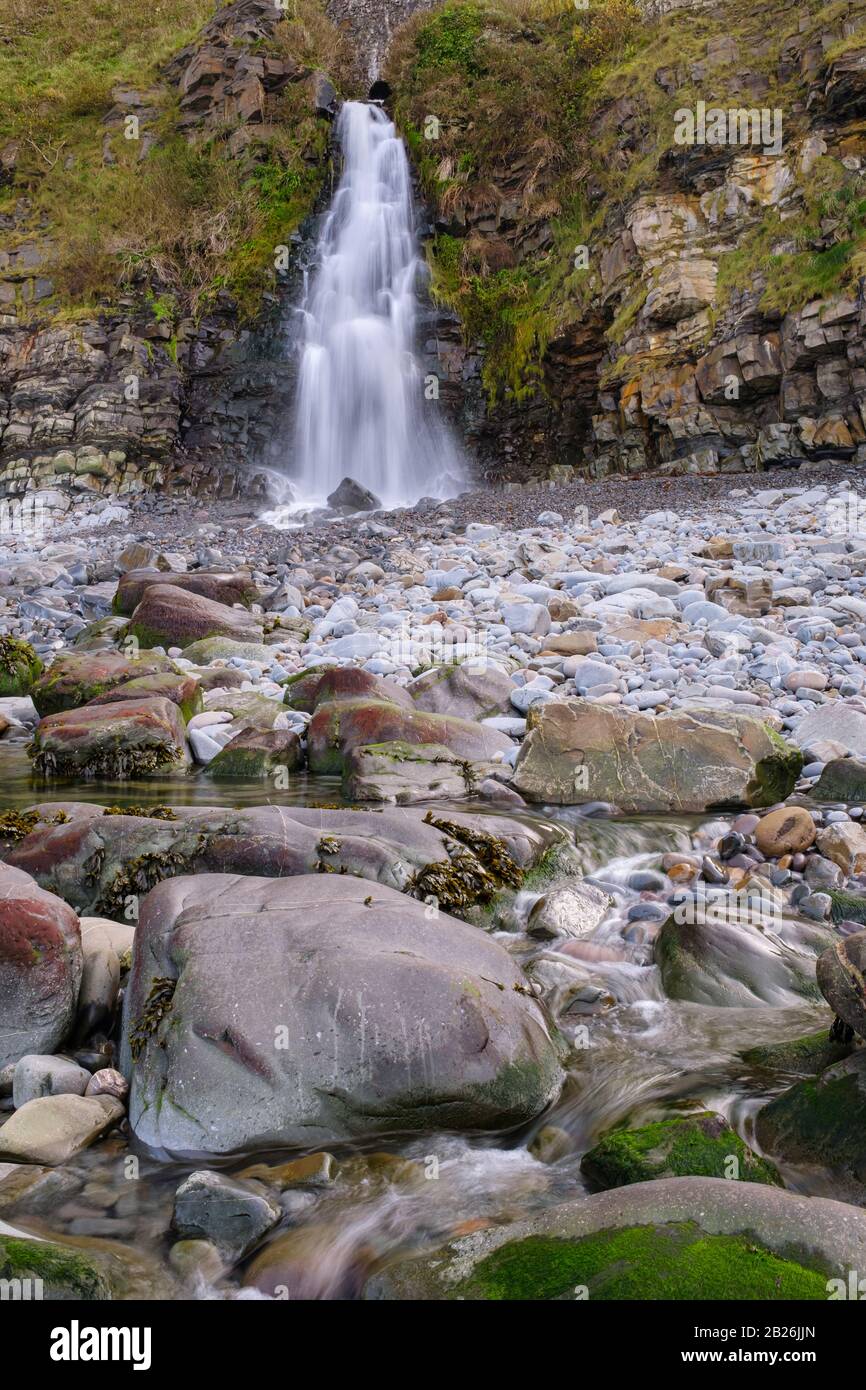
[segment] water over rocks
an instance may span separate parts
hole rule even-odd
[[[310,1296],[414,1296],[397,1263],[422,1240],[434,1250],[466,1221],[492,1220],[519,1244],[527,1210],[602,1211],[601,1247],[575,1228],[573,1283],[643,1297],[655,1254],[585,1193],[593,1150],[616,1148],[618,1198],[632,1232],[660,1188],[672,1287],[694,1255],[690,1220],[722,1147],[742,1164],[732,1195],[742,1207],[748,1174],[862,1201],[859,935],[866,925],[866,855],[859,779],[866,656],[860,539],[827,530],[833,485],[743,491],[697,510],[582,514],[522,497],[512,526],[498,497],[462,518],[463,502],[316,522],[303,531],[174,514],[116,524],[81,543],[71,528],[38,556],[9,541],[17,582],[4,590],[0,625],[32,651],[4,702],[0,752],[19,779],[27,748],[35,780],[0,817],[1,875],[13,906],[0,935],[1,1015],[0,1128],[0,1212],[49,1223],[50,1233],[131,1248],[161,1232],[165,1286],[272,1297],[283,1283]],[[702,1231],[719,1255],[702,1288],[726,1297],[812,1296],[836,1271],[760,1236],[757,1256],[730,1212]],[[181,1156],[176,1183],[145,1182],[141,1211],[115,1189],[109,1167],[134,1138],[156,1161]],[[772,1219],[808,1230],[801,1205],[820,1201],[783,1192]],[[542,1248],[527,1267],[537,1291],[552,1288]],[[344,1147],[375,1138],[385,1153],[356,1159]],[[163,631],[135,621],[157,598]],[[438,1184],[423,1177],[431,1153],[444,1161]],[[497,1267],[492,1288],[517,1289]],[[622,1257],[638,1272],[621,1285]]]

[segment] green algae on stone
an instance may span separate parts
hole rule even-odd
[[[0,635],[0,697],[25,696],[29,694],[33,685],[42,672],[43,664],[30,642],[8,635]]]
[[[807,1076],[814,1075],[849,1055],[852,1049],[850,1045],[832,1040],[828,1029],[823,1030],[786,1042],[757,1046],[740,1053],[741,1059],[749,1065],[768,1070],[775,1070]]]
[[[793,790],[804,764],[802,751],[790,744],[774,729],[768,724],[763,724],[764,729],[774,747],[774,752],[760,760],[755,767],[755,778],[748,790],[749,805],[756,807],[769,806],[786,800]]]
[[[741,1300],[757,1301],[798,1300],[827,1300],[826,1275],[774,1254],[744,1235],[706,1235],[695,1223],[685,1222],[604,1231],[573,1240],[537,1235],[503,1245],[480,1261],[468,1277],[452,1287],[450,1298],[516,1301],[569,1300],[588,1297],[590,1301]]]
[[[756,1136],[762,1148],[790,1162],[820,1164],[834,1171],[848,1173],[862,1183],[866,1182],[866,1057],[861,1049],[824,1070],[817,1078],[800,1081],[764,1106],[756,1119]]]
[[[665,1177],[702,1176],[727,1178],[782,1186],[781,1179],[772,1164],[755,1154],[717,1113],[708,1112],[663,1120],[633,1129],[620,1129],[607,1134],[582,1158],[581,1171],[598,1188],[609,1188]],[[732,1172],[732,1160],[737,1162]]]
[[[41,1281],[42,1287],[41,1296],[48,1300],[103,1301],[111,1299],[111,1290],[103,1273],[87,1256],[85,1252],[63,1247],[47,1241],[13,1237],[0,1234],[0,1281]]]
[[[866,896],[839,889],[826,889],[830,897],[831,903],[830,917],[833,922],[852,921],[866,926]]]

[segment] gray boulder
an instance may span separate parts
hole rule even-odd
[[[347,876],[313,875],[278,880],[220,874],[179,877],[158,885],[143,902],[125,1004],[122,1067],[130,1079],[130,1123],[138,1140],[156,1152],[189,1155],[324,1144],[354,1137],[436,1129],[505,1131],[538,1115],[556,1096],[563,1077],[544,1014],[507,951],[481,931],[387,888]]]

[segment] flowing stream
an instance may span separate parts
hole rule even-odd
[[[753,1118],[760,1106],[791,1083],[791,1076],[748,1065],[740,1054],[747,1048],[795,1038],[829,1025],[829,1010],[791,995],[774,1007],[716,1008],[666,1000],[652,956],[652,933],[635,932],[628,912],[635,904],[664,904],[671,887],[647,887],[665,852],[683,851],[701,831],[688,819],[584,819],[568,810],[519,814],[536,823],[554,817],[571,830],[587,876],[611,895],[612,904],[602,923],[585,940],[538,943],[524,931],[536,894],[518,893],[507,930],[497,930],[497,939],[526,965],[541,958],[582,966],[589,988],[583,1012],[561,1014],[557,1022],[573,1047],[561,1096],[551,1111],[520,1132],[495,1136],[440,1133],[333,1148],[339,1167],[332,1185],[293,1194],[283,1222],[262,1244],[281,1243],[273,1280],[293,1298],[357,1298],[368,1273],[395,1255],[437,1244],[480,1223],[512,1221],[589,1191],[579,1163],[603,1132],[625,1122],[642,1123],[702,1107],[719,1111],[754,1146]],[[198,1163],[164,1163],[141,1155],[137,1182],[128,1182],[128,1141],[117,1133],[81,1155],[63,1170],[77,1180],[36,1211],[11,1217],[14,1227],[45,1237],[107,1238],[168,1263],[173,1196],[179,1183]],[[177,780],[142,782],[133,787],[93,782],[57,791],[32,779],[23,752],[8,750],[0,763],[9,806],[70,799],[151,803],[179,799]],[[259,1248],[233,1269],[196,1274],[188,1284],[188,1296],[210,1299],[277,1297],[263,1274],[248,1275]],[[200,778],[186,803],[248,805],[264,800],[262,783],[235,784],[226,796],[207,778]],[[780,1167],[789,1189],[842,1196],[827,1172]],[[299,799],[313,805],[341,794],[320,780],[298,786]],[[559,1152],[540,1160],[534,1141],[545,1127],[558,1131]],[[203,1165],[239,1174],[254,1156],[236,1155]],[[253,1161],[285,1161],[296,1153],[256,1154]]]
[[[347,474],[389,507],[412,504],[422,496],[445,496],[454,491],[462,472],[460,457],[435,401],[425,402],[425,383],[415,351],[418,282],[423,267],[418,248],[410,171],[405,149],[392,122],[377,104],[345,102],[336,126],[343,157],[342,175],[319,239],[315,261],[301,309],[303,323],[293,461],[289,469],[297,506],[321,505]]]

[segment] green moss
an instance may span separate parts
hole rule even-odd
[[[582,1160],[581,1170],[597,1187],[608,1188],[665,1177],[696,1176],[729,1178],[731,1157],[739,1163],[735,1180],[781,1185],[781,1179],[772,1165],[752,1152],[720,1116],[709,1111],[698,1115],[668,1119],[634,1129],[619,1129],[605,1136]]]
[[[860,1181],[866,1181],[866,1097],[856,1073],[844,1072],[845,1061],[824,1072],[818,1079],[799,1082],[772,1101],[759,1112],[756,1124],[757,1137],[762,1147],[792,1162],[819,1163],[833,1170],[844,1170],[854,1174]]]
[[[831,1041],[829,1030],[825,1029],[787,1042],[765,1045],[749,1049],[739,1054],[745,1063],[762,1069],[784,1071],[802,1075],[814,1075],[850,1054],[852,1046]]]
[[[28,695],[34,683],[42,672],[43,664],[31,644],[24,640],[3,634],[0,638],[0,697]]]
[[[634,1227],[617,1231],[607,1231],[573,1240],[536,1236],[504,1245],[479,1262],[470,1276],[454,1287],[453,1298],[532,1301],[573,1298],[575,1289],[586,1286],[591,1301],[648,1300],[827,1300],[826,1276],[772,1253],[744,1236],[707,1235],[691,1222],[651,1227]]]
[[[112,1295],[108,1284],[100,1270],[88,1259],[87,1255],[71,1248],[65,1248],[47,1241],[21,1239],[0,1234],[0,1280],[41,1280],[43,1284],[43,1298],[92,1301],[109,1300]]]
[[[803,767],[803,753],[790,744],[771,726],[765,725],[765,729],[776,751],[756,763],[754,781],[748,788],[749,804],[753,806],[765,806],[783,802],[792,792]]]
[[[831,900],[831,920],[837,923],[844,920],[856,922],[866,926],[866,896],[839,889],[827,889]]]

